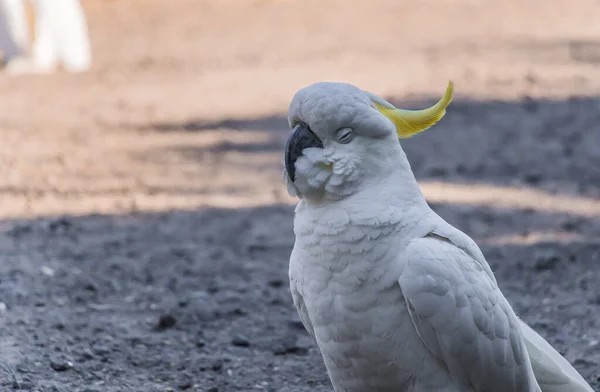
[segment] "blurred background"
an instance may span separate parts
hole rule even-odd
[[[600,130],[600,5],[596,0],[497,1],[453,0],[395,1],[233,0],[83,0],[84,23],[77,33],[64,33],[71,22],[59,24],[63,37],[79,37],[80,57],[59,67],[35,68],[28,59],[12,64],[4,46],[6,66],[0,73],[0,382],[4,390],[69,391],[331,391],[320,358],[298,320],[287,290],[287,262],[293,242],[292,221],[294,199],[288,196],[281,180],[283,146],[288,133],[286,107],[297,90],[316,81],[344,81],[375,93],[403,108],[421,108],[440,98],[450,78],[455,84],[455,98],[445,118],[431,130],[402,143],[427,199],[441,216],[473,237],[481,246],[515,310],[563,353],[596,389],[600,387]],[[35,37],[37,9],[26,7],[27,30]],[[24,51],[35,52],[35,39]]]

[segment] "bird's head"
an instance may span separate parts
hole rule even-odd
[[[405,171],[412,176],[412,172],[400,145],[399,138],[407,138],[430,127],[442,118],[452,98],[453,86],[450,81],[443,97],[432,107],[422,110],[404,110],[396,108],[381,97],[345,83],[320,82],[306,87],[296,93],[289,107],[288,120],[292,132],[286,143],[284,180],[290,193],[306,200],[321,202],[340,200],[366,188],[371,188],[390,179],[390,173]]]

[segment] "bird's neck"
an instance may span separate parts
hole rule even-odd
[[[317,199],[303,198],[302,203],[309,208],[321,209],[322,208],[345,208],[346,206],[369,205],[381,205],[387,208],[403,208],[425,200],[422,192],[410,168],[407,170],[391,170],[386,173],[379,173],[375,176],[366,175],[360,182],[360,186],[352,193],[344,196],[336,195],[326,195]]]
[[[318,200],[303,199],[296,209],[296,215],[304,216],[306,222],[311,221],[316,224],[325,221],[332,225],[340,225],[355,224],[363,226],[376,226],[397,225],[408,219],[416,212],[421,214],[425,211],[430,211],[404,152],[400,149],[388,160],[383,159],[379,161],[380,165],[375,173],[368,173],[362,177],[356,191],[342,198],[335,200],[322,199]]]
[[[413,219],[415,213],[423,214],[424,211],[430,211],[418,184],[411,171],[393,173],[389,176],[374,178],[368,180],[363,183],[360,190],[340,200],[334,201],[322,201],[316,202],[308,200],[301,200],[296,209],[296,222],[300,221],[312,225],[322,225],[330,227],[332,233],[343,226],[379,227],[401,225],[405,221]]]
[[[378,282],[385,286],[393,283],[396,275],[383,273],[396,264],[395,257],[411,239],[425,236],[431,229],[431,225],[435,220],[415,181],[414,188],[401,178],[391,178],[392,186],[386,186],[374,184],[370,191],[361,192],[337,202],[326,205],[317,205],[303,201],[298,205],[294,222],[295,243],[294,251],[301,255],[303,268],[307,271],[317,271],[311,278],[316,284],[324,279],[318,271],[325,271],[330,281],[340,283],[335,290],[354,290],[366,282]],[[354,264],[353,260],[362,260]],[[359,275],[361,279],[353,279]]]

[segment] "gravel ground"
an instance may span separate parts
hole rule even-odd
[[[0,77],[0,278],[0,390],[77,392],[160,391],[332,391],[320,358],[294,311],[287,285],[287,262],[293,242],[292,203],[280,181],[282,146],[287,135],[284,111],[295,90],[317,80],[345,80],[376,92],[405,107],[422,106],[441,94],[448,78],[455,80],[457,96],[444,120],[432,130],[403,143],[425,194],[438,213],[478,241],[515,310],[569,359],[596,390],[600,390],[600,72],[600,25],[589,27],[589,20],[600,19],[600,6],[594,1],[550,1],[542,10],[517,1],[481,5],[470,1],[361,1],[351,8],[345,2],[148,0],[112,1],[85,1],[94,51],[94,70],[84,75]],[[499,24],[497,15],[504,15],[511,23]]]

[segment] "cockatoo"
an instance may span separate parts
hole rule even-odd
[[[0,0],[0,49],[4,51],[7,72],[11,74],[36,73],[49,73],[54,71],[59,65],[69,72],[85,72],[91,67],[91,52],[86,19],[80,0]],[[30,5],[33,13],[33,26],[29,28],[26,16],[26,5]],[[29,30],[33,31],[31,44]]]
[[[30,42],[30,33],[27,24],[26,10],[24,0],[0,0],[0,51],[2,52],[4,62],[8,63],[14,59],[26,55]]]
[[[451,82],[440,101],[428,109],[416,111],[398,109],[380,97],[349,84],[322,82],[301,89],[294,96],[289,108],[288,119],[292,132],[285,146],[284,179],[291,194],[299,197],[294,219],[295,243],[290,257],[289,276],[293,302],[306,329],[318,346],[335,392],[594,392],[581,376],[554,348],[517,316],[499,288],[493,273],[476,243],[468,236],[442,219],[426,203],[399,141],[429,128],[443,117],[452,98],[453,86]]]

